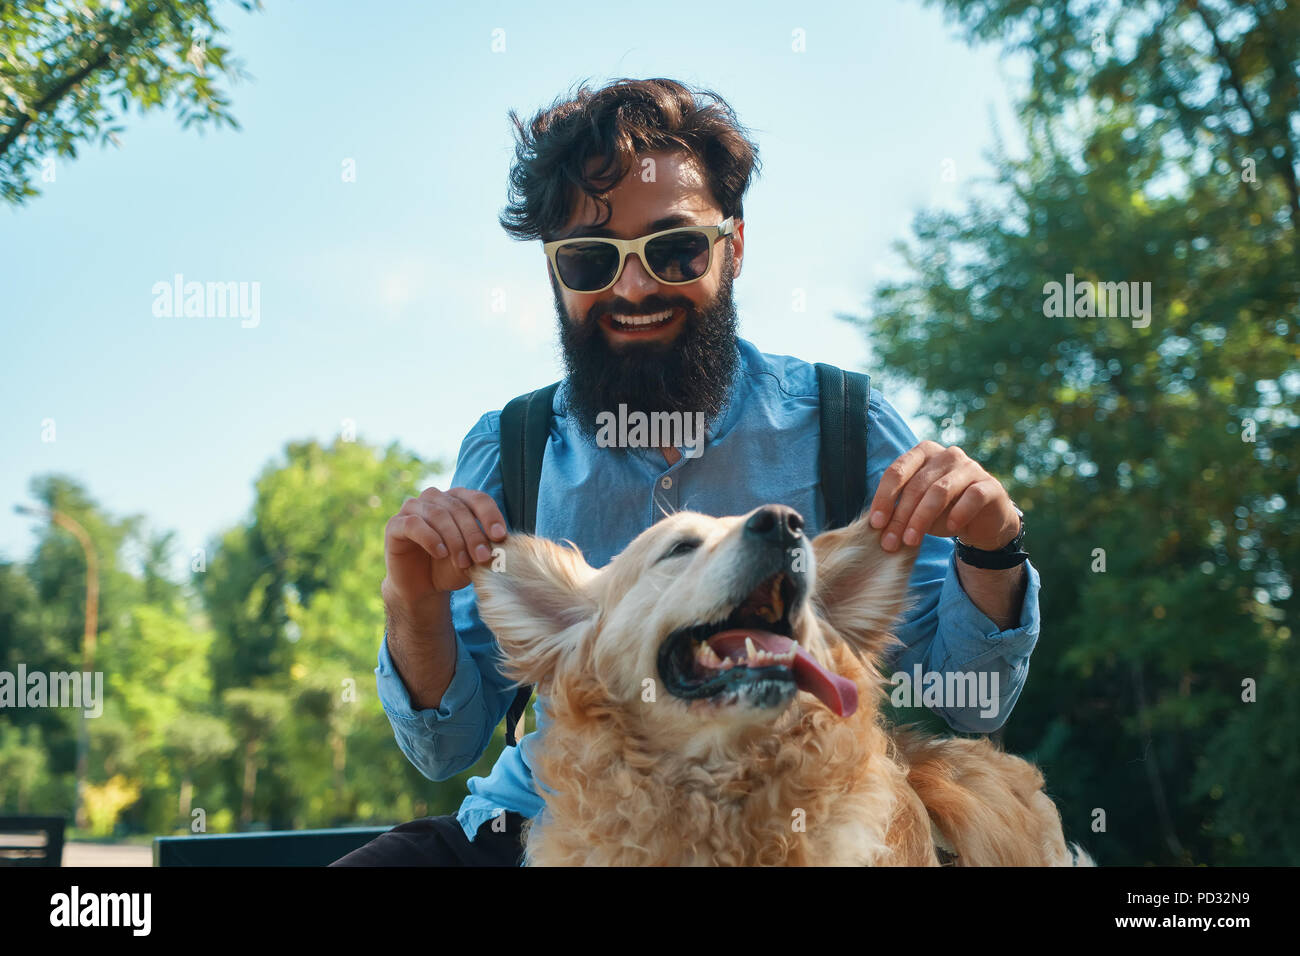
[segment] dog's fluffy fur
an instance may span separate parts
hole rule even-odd
[[[688,703],[663,691],[655,656],[669,633],[724,616],[746,545],[743,517],[717,518],[682,511],[646,530],[604,569],[593,570],[575,549],[530,536],[511,535],[495,571],[480,567],[473,572],[481,616],[500,641],[506,673],[545,695],[549,722],[534,770],[546,807],[526,831],[526,862],[535,865],[938,865],[936,829],[962,865],[1070,865],[1092,861],[1066,845],[1059,816],[1037,768],[981,739],[938,738],[886,725],[878,709],[884,685],[878,666],[904,604],[916,547],[886,553],[864,518],[812,541],[809,596],[791,617],[792,635],[820,664],[858,684],[860,705],[851,717],[839,718],[811,694],[800,691],[785,709]],[[685,537],[700,542],[694,551],[665,559],[664,554]]]

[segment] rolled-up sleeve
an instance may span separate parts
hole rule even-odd
[[[472,585],[451,594],[450,607],[456,642],[456,670],[436,708],[417,710],[412,707],[409,692],[392,663],[385,635],[380,645],[376,673],[378,694],[400,749],[422,774],[435,781],[444,780],[472,766],[484,753],[514,694],[514,685],[500,673],[497,641],[478,615],[476,597]],[[462,442],[451,486],[479,489],[491,495],[504,512],[498,445],[499,413],[493,412],[483,416]]]
[[[957,571],[954,545],[950,538],[925,535],[910,580],[910,605],[896,632],[903,645],[891,665],[911,678],[918,664],[922,672],[942,675],[946,686],[952,686],[947,676],[980,680],[990,692],[996,685],[996,707],[967,699],[965,706],[929,706],[955,730],[970,733],[992,733],[1004,724],[1019,697],[1028,673],[1030,657],[1040,632],[1039,573],[1026,561],[1027,584],[1017,625],[1003,631],[975,605],[962,586]],[[870,403],[871,422],[868,438],[868,500],[873,497],[886,468],[905,451],[919,443],[916,436],[895,409],[873,388]]]

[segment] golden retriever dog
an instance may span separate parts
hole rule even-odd
[[[981,739],[938,738],[885,724],[879,705],[887,685],[879,668],[904,605],[917,547],[885,552],[864,517],[809,542],[800,515],[785,506],[769,505],[743,516],[718,518],[690,512],[675,513],[643,532],[604,569],[592,569],[576,549],[531,536],[511,535],[492,564],[472,571],[481,617],[499,639],[505,673],[544,696],[548,721],[534,769],[546,807],[525,829],[525,862],[531,865],[1073,865],[1092,861],[1065,843],[1060,818],[1037,768]]]

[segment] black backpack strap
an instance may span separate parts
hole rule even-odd
[[[561,383],[557,382],[516,398],[506,405],[500,416],[500,460],[507,521],[512,532],[532,534],[535,530],[537,495],[545,449],[548,439],[554,394]]]
[[[538,490],[546,445],[548,440],[554,394],[561,383],[557,382],[514,399],[501,412],[499,446],[506,519],[511,532],[531,534],[535,532]],[[524,685],[519,687],[506,715],[506,743],[511,746],[517,745],[515,730],[526,709],[532,693],[532,685]]]
[[[835,366],[817,362],[816,369],[820,393],[820,472],[827,513],[826,530],[845,526],[857,518],[867,505],[867,436],[869,424],[868,405],[870,393],[870,376],[864,373],[847,372]]]

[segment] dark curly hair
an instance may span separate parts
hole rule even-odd
[[[732,110],[719,95],[664,78],[619,79],[594,92],[584,83],[567,98],[561,97],[525,125],[513,109],[508,113],[516,132],[515,160],[509,175],[510,199],[498,221],[514,239],[550,241],[569,219],[577,186],[606,211],[600,225],[608,221],[611,207],[599,194],[615,186],[632,166],[638,153],[657,151],[685,151],[696,157],[703,167],[711,191],[725,217],[743,218],[743,196],[760,166],[757,146],[748,138]],[[604,159],[589,178],[585,173],[591,158]]]

